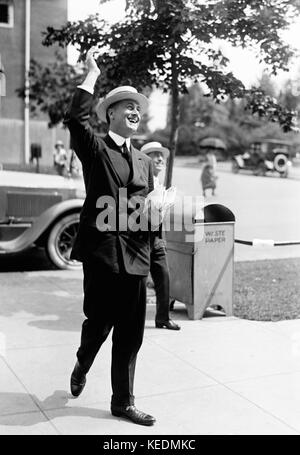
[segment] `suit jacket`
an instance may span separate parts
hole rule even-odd
[[[129,182],[123,182],[115,166],[116,154],[120,152],[119,148],[108,134],[104,139],[97,137],[90,126],[88,120],[93,98],[91,94],[84,90],[77,88],[64,122],[70,130],[72,146],[81,162],[86,190],[86,198],[81,213],[78,233],[72,251],[71,258],[83,261],[91,258],[110,270],[117,273],[124,271],[130,274],[146,276],[149,272],[150,262],[149,230],[120,230],[118,222],[119,196],[120,189],[127,192],[127,198],[137,197],[143,202],[148,193],[153,190],[153,176],[151,159],[131,146],[133,173]],[[116,208],[116,227],[112,230],[101,232],[97,227],[97,218],[103,208],[97,207],[97,201],[100,196],[110,197]],[[129,205],[127,212],[127,217],[133,214],[133,208]]]

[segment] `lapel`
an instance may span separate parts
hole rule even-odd
[[[137,150],[131,145],[132,163],[133,168],[132,179],[128,183],[126,186],[135,186],[139,187],[140,186],[142,182],[141,181],[142,171],[143,161],[141,157],[138,154]]]
[[[120,186],[125,187],[131,186],[129,187],[135,186],[139,187],[141,186],[145,186],[143,181],[141,181],[142,170],[143,162],[142,157],[138,156],[138,152],[131,144],[132,164],[133,170],[131,179],[125,186],[122,181],[114,165],[115,159],[115,152],[120,153],[120,148],[112,139],[109,135],[105,135],[104,141],[107,146],[105,150],[111,163],[112,171]]]
[[[120,153],[120,149],[119,147],[112,139],[109,135],[104,136],[104,141],[107,147],[106,146],[105,150],[108,156],[111,166],[112,173],[115,178],[120,186],[124,186],[120,176],[115,167],[115,153]]]

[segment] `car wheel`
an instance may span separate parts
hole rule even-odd
[[[50,259],[56,267],[60,269],[77,270],[81,268],[81,262],[70,259],[70,256],[74,241],[78,230],[79,222],[79,213],[73,213],[65,216],[55,223],[50,232],[47,241],[47,252]]]
[[[276,171],[280,173],[286,173],[288,164],[288,160],[287,156],[281,153],[280,153],[275,156],[273,164]]]

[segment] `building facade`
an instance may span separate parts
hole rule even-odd
[[[0,96],[0,163],[4,164],[8,163],[23,164],[30,160],[30,150],[32,144],[40,144],[42,153],[40,163],[46,165],[52,165],[52,155],[55,142],[60,138],[67,146],[68,136],[67,132],[61,128],[48,129],[48,118],[42,115],[35,117],[28,115],[29,110],[25,108],[26,101],[18,96],[16,90],[24,87],[26,70],[30,59],[34,59],[44,65],[56,60],[55,53],[57,46],[46,47],[42,45],[42,34],[49,25],[58,28],[67,22],[68,15],[67,0],[0,0],[0,58],[5,75],[5,96]],[[60,53],[63,53],[63,58],[67,59],[67,50],[60,49]]]

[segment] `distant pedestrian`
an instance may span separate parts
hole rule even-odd
[[[66,150],[62,141],[58,140],[55,145],[55,149],[53,153],[53,161],[54,167],[56,171],[58,174],[63,176],[68,174],[68,155]]]
[[[211,189],[212,191],[212,195],[215,195],[216,183],[218,176],[217,178],[216,172],[217,162],[216,157],[212,148],[208,148],[206,151],[206,160],[203,167],[201,175],[201,180],[203,195],[205,198],[206,194],[206,190]]]
[[[214,149],[210,148],[207,150],[206,157],[208,163],[212,168],[213,174],[216,175],[217,161],[216,156],[214,152]]]

